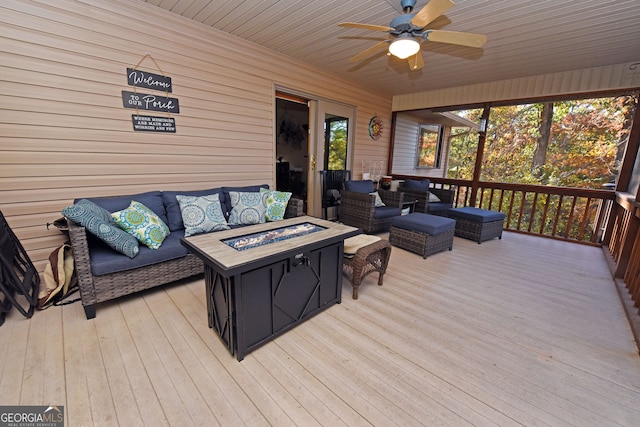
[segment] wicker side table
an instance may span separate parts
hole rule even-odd
[[[378,285],[383,286],[383,277],[387,268],[391,251],[391,245],[388,240],[381,239],[373,243],[368,244],[358,249],[352,257],[346,254],[343,260],[343,276],[349,280],[353,288],[353,299],[358,299],[358,289],[364,277],[371,273],[375,272],[379,272]]]

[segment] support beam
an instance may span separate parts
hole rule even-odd
[[[477,193],[479,186],[480,177],[484,152],[488,122],[490,114],[490,106],[485,104],[481,120],[482,125],[480,126],[478,134],[478,145],[472,181],[471,194],[469,205],[475,207],[476,203]]]

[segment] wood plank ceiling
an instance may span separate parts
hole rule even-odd
[[[428,28],[487,34],[488,42],[481,50],[433,42],[422,45],[425,68],[411,72],[406,62],[387,56],[384,49],[357,64],[349,63],[348,59],[386,37],[386,33],[364,30],[340,28],[337,24],[347,21],[388,26],[392,19],[402,13],[399,0],[144,0],[146,2],[333,72],[383,93],[393,95],[557,72],[618,64],[640,62],[640,0],[619,0],[611,1],[589,0],[458,0],[451,10],[431,24]],[[427,0],[418,0],[415,12],[426,4]]]

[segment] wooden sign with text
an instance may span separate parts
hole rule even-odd
[[[123,106],[126,108],[146,111],[163,112],[167,113],[167,117],[163,117],[151,116],[143,114],[132,114],[133,131],[168,133],[176,133],[176,128],[175,119],[171,117],[172,113],[176,114],[180,113],[179,104],[178,99],[159,95],[127,91],[121,91]],[[127,77],[128,85],[137,88],[144,88],[163,92],[167,95],[172,92],[172,79],[164,75],[164,73],[150,54],[146,54],[134,68],[127,68]],[[141,62],[146,58],[150,58],[159,70],[161,74],[157,74],[148,72],[144,72],[137,69]]]
[[[124,108],[132,108],[142,110],[175,113],[179,113],[179,104],[177,98],[173,98],[135,92],[122,91],[122,97]]]
[[[144,72],[131,68],[127,68],[127,74],[128,84],[132,86],[145,88],[172,93],[172,83],[171,78],[165,76],[152,73]]]
[[[173,118],[160,117],[141,115],[132,115],[133,127],[134,131],[160,132],[165,133],[175,133],[176,131],[175,119]]]

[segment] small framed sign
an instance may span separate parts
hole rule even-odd
[[[168,117],[160,117],[132,114],[133,130],[136,131],[159,132],[166,133],[175,133],[176,131],[175,119]]]

